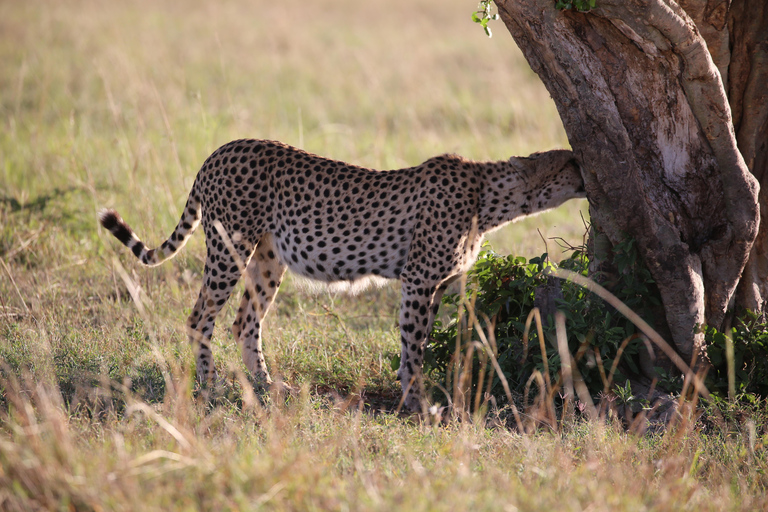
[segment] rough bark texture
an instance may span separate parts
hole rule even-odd
[[[768,4],[763,0],[735,0],[731,6],[727,27],[730,34],[730,43],[733,47],[729,63],[727,89],[731,106],[738,145],[747,165],[760,184],[759,204],[762,219],[768,219]],[[761,222],[759,231],[737,293],[737,306],[765,313],[768,299],[768,222]]]
[[[679,353],[688,360],[703,353],[703,340],[696,327],[706,323],[720,328],[750,253],[759,226],[758,186],[739,150],[729,103],[720,75],[730,76],[729,85],[744,91],[765,86],[756,82],[754,53],[748,41],[742,50],[748,80],[734,78],[731,30],[748,30],[738,23],[729,24],[729,2],[693,0],[685,4],[702,24],[702,31],[681,6],[669,0],[598,0],[598,7],[587,14],[556,10],[554,0],[496,0],[501,17],[535,72],[539,75],[555,101],[573,149],[587,171],[585,179],[596,237],[605,236],[614,245],[628,235],[636,239],[641,253],[658,286],[664,305],[668,330]],[[752,134],[765,128],[765,117],[757,119],[741,108],[736,126]],[[751,269],[763,280],[758,294],[752,288],[739,295],[768,297],[764,278],[768,273],[768,265],[760,264]],[[768,236],[765,243],[754,250],[768,252]],[[740,9],[751,9],[749,0]]]

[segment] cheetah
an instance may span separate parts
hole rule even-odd
[[[445,288],[475,262],[484,234],[514,220],[558,206],[568,199],[586,197],[580,167],[571,151],[557,150],[494,162],[476,162],[451,154],[434,157],[418,166],[396,170],[377,171],[318,156],[273,140],[237,140],[220,147],[205,161],[195,179],[180,221],[168,239],[155,249],[148,249],[115,210],[101,210],[99,222],[147,266],[156,266],[173,256],[184,246],[202,220],[207,252],[201,291],[187,322],[188,337],[195,353],[197,379],[203,383],[218,381],[210,343],[215,320],[243,273],[247,284],[231,330],[241,347],[243,362],[258,383],[272,384],[262,349],[261,328],[287,268],[302,276],[325,282],[355,282],[370,276],[401,280],[400,320],[401,354],[398,376],[406,409],[417,412],[423,407],[422,366],[425,346]]]

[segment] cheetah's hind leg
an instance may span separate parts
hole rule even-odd
[[[267,368],[262,347],[261,326],[275,298],[287,267],[279,260],[275,249],[272,234],[265,234],[259,242],[247,267],[245,289],[232,329],[233,334],[240,345],[243,362],[258,385],[269,386],[274,385]],[[291,388],[284,383],[280,383],[281,390],[290,392]]]
[[[215,387],[221,384],[215,367],[211,344],[211,338],[214,328],[216,318],[231,294],[241,275],[240,267],[228,251],[211,251],[211,247],[217,247],[224,244],[208,244],[208,251],[203,278],[203,283],[196,303],[187,321],[187,329],[191,346],[196,359],[196,374],[197,380],[201,385]],[[238,251],[238,257],[241,261],[248,262],[253,249],[243,244]]]

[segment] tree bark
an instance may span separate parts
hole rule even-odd
[[[705,323],[721,329],[746,264],[749,284],[743,283],[738,295],[743,306],[759,310],[768,295],[766,286],[768,235],[752,249],[759,225],[758,180],[768,179],[764,168],[757,180],[750,172],[756,162],[765,166],[765,127],[765,65],[754,49],[766,43],[760,24],[752,19],[750,0],[730,6],[727,1],[690,0],[683,7],[670,0],[597,0],[597,7],[588,13],[556,10],[554,0],[496,0],[502,20],[555,101],[574,152],[583,165],[595,238],[606,237],[610,246],[631,235],[658,286],[666,317],[656,324],[669,334],[679,354],[688,360],[704,355],[703,336],[697,328]],[[753,114],[752,108],[732,108],[736,91],[762,105],[762,114]],[[729,77],[730,104],[721,76]],[[745,14],[737,22],[736,12]]]
[[[730,44],[733,48],[730,58],[727,87],[739,148],[749,169],[760,183],[759,205],[762,219],[768,219],[768,4],[762,0],[736,0],[732,3],[727,25],[730,36]],[[757,237],[738,288],[736,300],[737,307],[765,314],[768,300],[768,222],[761,222]]]

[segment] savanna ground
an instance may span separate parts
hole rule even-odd
[[[765,439],[749,420],[705,428],[693,414],[668,433],[633,435],[616,422],[563,421],[557,429],[522,434],[481,418],[432,424],[394,414],[400,391],[389,358],[398,351],[396,283],[352,297],[310,290],[288,277],[265,326],[265,349],[272,372],[303,391],[287,400],[251,392],[230,330],[237,299],[224,308],[213,337],[217,365],[229,374],[228,392],[211,401],[193,391],[194,363],[182,328],[199,289],[205,238],[198,233],[177,259],[148,271],[97,225],[96,211],[103,206],[116,207],[151,246],[173,230],[199,165],[220,144],[242,137],[277,139],[329,157],[379,169],[412,166],[436,154],[453,152],[477,159],[500,159],[568,145],[553,104],[500,23],[490,41],[470,19],[472,1],[304,2],[0,1],[0,375],[0,509],[133,510],[369,509],[432,510],[753,510],[767,507]],[[558,210],[505,228],[490,237],[496,251],[530,256],[560,252],[551,236],[581,243],[586,202],[571,202]]]

